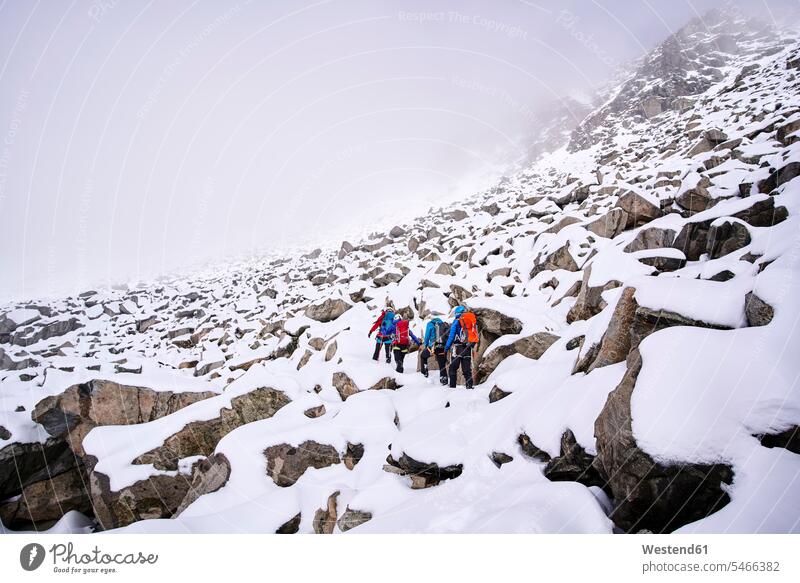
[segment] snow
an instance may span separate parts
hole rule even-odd
[[[739,184],[758,183],[775,167],[800,158],[800,144],[784,146],[774,139],[774,130],[745,139],[735,152],[714,150],[689,159],[686,123],[699,120],[698,129],[720,127],[733,139],[776,122],[798,104],[781,53],[760,60],[743,51],[687,112],[665,111],[653,122],[609,117],[593,146],[572,152],[561,146],[507,179],[497,192],[483,192],[452,207],[469,211],[462,221],[445,220],[436,211],[402,226],[423,240],[414,254],[405,235],[374,252],[358,248],[340,259],[335,244],[314,258],[278,251],[136,289],[101,290],[87,300],[76,297],[44,301],[57,317],[76,317],[85,327],[26,347],[2,344],[12,364],[29,355],[39,363],[23,371],[0,371],[0,423],[12,436],[2,444],[43,442],[48,436],[30,417],[39,400],[95,378],[173,392],[211,391],[217,395],[145,424],[95,427],[82,442],[115,492],[159,474],[187,479],[199,455],[180,459],[177,472],[131,462],[192,422],[214,419],[238,396],[266,386],[284,392],[291,401],[271,417],[229,431],[214,448],[232,464],[227,484],[202,496],[172,520],[148,519],[113,531],[128,533],[272,532],[300,513],[300,532],[312,532],[314,515],[336,491],[338,517],[348,508],[372,513],[373,518],[352,532],[539,532],[610,533],[612,501],[599,488],[545,479],[543,463],[525,457],[517,442],[522,433],[552,457],[560,455],[562,437],[568,429],[589,455],[596,455],[595,421],[627,370],[625,361],[574,374],[575,364],[603,340],[623,289],[633,286],[637,303],[648,310],[670,312],[708,326],[676,326],[651,333],[639,346],[643,363],[631,400],[633,434],[641,448],[662,463],[723,463],[732,467],[731,504],[707,518],[683,527],[680,532],[795,532],[799,531],[800,467],[796,453],[762,446],[757,436],[783,431],[800,423],[796,354],[800,288],[797,260],[800,244],[800,179],[781,186],[772,200],[788,210],[789,219],[770,227],[747,227],[752,239],[746,247],[712,260],[706,255],[672,272],[660,272],[640,260],[651,257],[687,258],[678,248],[622,251],[642,228],[680,229],[693,222],[738,222],[730,217],[770,198],[768,194],[739,195]],[[417,353],[407,355],[405,374],[371,358],[375,340],[365,334],[385,304],[412,311],[411,329],[420,337],[430,314],[452,315],[456,285],[466,290],[465,306],[495,310],[522,323],[521,332],[499,336],[484,354],[543,330],[560,337],[537,361],[514,353],[471,391],[440,386],[435,371],[428,380],[416,373]],[[297,446],[308,440],[333,447],[342,457],[351,443],[364,445],[364,456],[352,470],[341,463],[304,472],[293,486],[279,487],[267,473],[265,448],[284,443]],[[613,207],[620,193],[629,189],[664,209],[665,215],[608,241],[584,228]],[[461,466],[462,474],[432,487],[414,490],[411,478],[383,470],[388,454],[396,461],[404,454],[422,463]],[[620,282],[601,294],[606,306],[589,320],[565,320],[588,265],[590,288]],[[708,177],[715,206],[692,215],[671,201]],[[338,298],[353,306],[340,317],[324,324],[304,316],[306,306]],[[774,319],[766,326],[748,327],[744,300],[751,291],[774,308]],[[579,270],[547,270],[530,279],[535,262],[566,246]],[[18,327],[52,322],[27,304],[2,306],[1,312]],[[763,66],[757,77],[770,91],[732,84],[741,67],[757,60]],[[89,519],[71,511],[49,531],[63,533],[89,531]],[[333,384],[334,373],[346,373],[360,390],[343,401]],[[588,200],[559,206],[553,202],[581,185],[591,186]],[[378,288],[373,280],[386,272],[403,275],[401,281]],[[139,334],[135,321],[153,315],[159,323]],[[368,389],[387,377],[401,386],[396,390]],[[490,458],[500,452],[514,459],[498,468]],[[567,217],[578,221],[554,233],[545,232]],[[501,212],[494,217],[476,209],[495,202]],[[310,273],[330,275],[333,282],[311,283]],[[710,171],[702,165],[715,155],[726,159]],[[454,268],[455,276],[434,273],[442,262]],[[642,87],[660,90],[661,79],[646,78]],[[727,282],[708,280],[725,270],[734,275]],[[494,386],[510,394],[490,404]],[[117,373],[115,363],[121,363],[142,373]],[[326,412],[311,419],[304,412],[322,406]],[[488,278],[498,268],[510,268],[510,275]],[[200,377],[195,374],[208,364],[220,365]],[[421,260],[430,251],[440,259]]]
[[[4,315],[18,326],[24,326],[40,318],[40,313],[36,310],[28,308],[20,308],[9,311]]]
[[[745,325],[744,304],[746,293],[752,289],[753,282],[751,277],[735,278],[723,286],[714,281],[661,276],[661,277],[641,277],[631,280],[629,285],[636,288],[635,299],[640,306],[656,311],[661,310],[674,313],[696,321],[717,326],[736,328]]]

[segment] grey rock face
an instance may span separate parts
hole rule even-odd
[[[732,252],[745,247],[750,244],[751,240],[750,233],[746,226],[737,221],[725,221],[710,228],[707,239],[706,250],[710,259],[715,259],[726,255]]]
[[[328,322],[336,319],[348,310],[353,306],[341,299],[328,299],[320,304],[316,304],[308,306],[305,311],[306,316],[314,320],[321,322]]]
[[[285,487],[292,486],[308,468],[322,468],[341,463],[338,451],[330,445],[320,444],[314,441],[308,440],[296,446],[283,444],[268,447],[264,452],[267,459],[267,474],[278,486]]]
[[[676,231],[669,229],[664,229],[656,227],[647,227],[639,231],[636,236],[624,249],[625,252],[633,252],[661,248],[667,248],[671,247],[676,236]]]
[[[748,292],[745,297],[745,312],[747,320],[749,326],[764,326],[768,324],[772,321],[774,314],[774,309],[768,304],[752,292]]]
[[[196,462],[192,468],[191,483],[188,492],[175,511],[174,516],[180,515],[186,508],[203,495],[215,492],[226,484],[230,476],[231,469],[230,462],[223,453],[215,453],[207,458]]]
[[[463,468],[463,464],[458,464],[442,467],[434,463],[428,463],[419,461],[412,458],[406,454],[402,454],[397,461],[390,455],[387,459],[387,463],[392,467],[397,469],[401,475],[406,475],[410,476],[412,481],[411,487],[415,489],[420,489],[438,485],[442,480],[454,479],[461,475]]]
[[[644,528],[656,533],[667,533],[696,520],[706,517],[726,505],[730,500],[722,485],[732,483],[733,473],[729,466],[722,464],[700,464],[678,463],[668,466],[661,465],[639,448],[632,431],[630,401],[642,363],[637,349],[628,357],[628,369],[620,384],[611,393],[595,424],[597,456],[593,463],[603,481],[612,492],[615,506],[611,516],[617,526],[626,532],[635,532]]]
[[[372,519],[372,514],[366,511],[354,510],[348,507],[339,519],[338,524],[341,531],[345,532],[362,524]]]
[[[660,208],[656,206],[641,196],[631,190],[619,198],[615,206],[625,211],[627,215],[625,228],[628,229],[643,225],[662,215]]]
[[[599,236],[612,239],[624,231],[628,219],[627,212],[621,208],[614,208],[606,214],[587,225],[586,228]]]
[[[83,455],[82,440],[93,427],[105,425],[127,425],[148,422],[170,414],[191,404],[215,396],[213,392],[197,392],[175,393],[168,391],[157,391],[143,387],[129,386],[103,380],[94,380],[87,383],[71,386],[59,395],[47,397],[36,404],[32,414],[32,419],[43,426],[49,435],[66,440],[76,454]]]
[[[75,467],[76,463],[75,455],[64,440],[54,438],[50,438],[41,443],[11,443],[0,448],[0,501],[18,494],[26,487],[32,484],[46,480],[51,476],[63,473]]]
[[[243,425],[272,417],[279,410],[291,401],[284,392],[268,387],[262,387],[233,398],[229,407],[222,407],[218,416],[210,419],[190,422],[165,440],[163,444],[137,457],[132,463],[137,464],[152,464],[158,469],[176,471],[180,459],[197,455],[208,456],[212,455],[219,441],[230,432]]]

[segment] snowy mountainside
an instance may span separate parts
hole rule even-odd
[[[298,256],[249,262],[190,278],[176,278],[136,289],[99,290],[53,301],[20,302],[0,307],[0,519],[6,530],[157,532],[795,532],[800,530],[800,395],[796,354],[800,304],[800,42],[774,30],[766,35],[741,34],[727,56],[680,107],[667,107],[648,117],[607,105],[591,114],[570,142],[484,193],[364,241]],[[465,304],[478,315],[481,332],[474,390],[444,388],[415,372],[411,354],[404,374],[371,359],[373,343],[365,334],[387,301],[407,317],[418,336],[426,318]],[[672,79],[707,68],[671,68]],[[662,45],[643,62],[664,61]],[[595,138],[580,146],[590,122]],[[684,34],[701,45],[700,30]],[[645,95],[637,89],[626,108]]]
[[[742,59],[752,63],[762,57],[774,54],[782,49],[783,37],[770,27],[753,19],[729,17],[720,9],[715,9],[690,21],[637,63],[630,76],[613,91],[607,102],[586,118],[571,137],[570,149],[574,151],[588,147],[614,135],[619,124],[626,128],[629,123],[652,118],[670,110],[681,111],[691,107],[692,99],[723,79]]]

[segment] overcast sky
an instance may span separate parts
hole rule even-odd
[[[23,298],[77,292],[98,285],[151,278],[165,272],[292,245],[329,240],[388,225],[469,194],[521,157],[532,132],[531,115],[539,105],[564,95],[589,95],[627,62],[643,54],[692,17],[723,3],[710,0],[659,2],[654,0],[538,2],[525,0],[447,1],[272,1],[0,0],[0,298]],[[743,4],[768,19],[785,6],[797,7],[797,1],[752,1]]]

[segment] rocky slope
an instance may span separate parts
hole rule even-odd
[[[800,396],[796,355],[800,306],[800,44],[791,34],[718,19],[707,29],[694,22],[651,54],[603,107],[590,114],[565,145],[486,193],[370,239],[297,257],[267,258],[133,289],[92,291],[62,300],[9,304],[0,310],[0,517],[5,529],[71,531],[114,529],[137,532],[673,532],[787,532],[800,530]],[[386,301],[402,312],[419,334],[425,318],[464,303],[478,313],[482,335],[475,390],[448,389],[370,359],[369,325]]]

